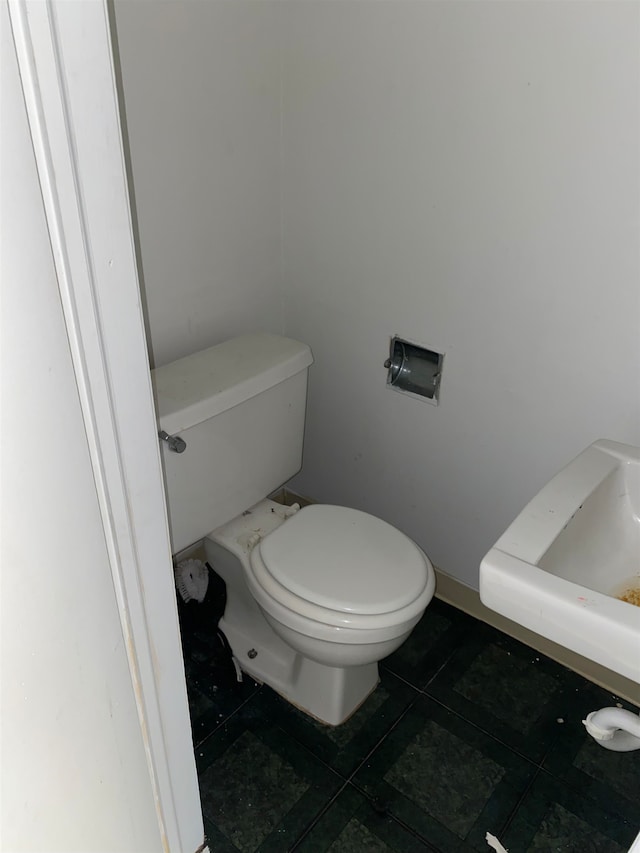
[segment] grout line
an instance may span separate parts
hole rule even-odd
[[[425,692],[421,692],[423,696],[438,705],[464,722],[489,737],[494,741],[521,758],[531,765],[539,769],[541,768],[541,763],[537,762],[526,755],[518,749],[507,743],[494,734],[468,718],[458,711],[448,705],[443,701]]]
[[[383,663],[378,664],[382,670],[391,675],[406,686],[414,690],[415,691],[420,692],[422,688],[418,687],[403,676],[398,674],[391,669]]]
[[[348,777],[339,772],[336,768],[331,766],[327,761],[316,754],[309,746],[299,739],[291,732],[278,723],[276,723],[277,728],[287,735],[292,740],[302,749],[306,752],[316,761],[346,784],[348,781]]]
[[[452,659],[459,650],[459,644],[456,637],[456,643],[452,644],[452,648],[441,663],[432,674],[427,677],[422,686],[415,684],[402,675],[399,674],[383,662],[380,662],[380,667],[404,683],[421,693],[425,691],[440,674],[445,667],[448,666]]]
[[[514,807],[506,819],[499,832],[500,836],[504,836],[510,827],[515,817],[518,810],[525,800],[542,771],[541,766],[538,766],[529,783],[525,788]]]
[[[338,797],[349,785],[361,794],[372,804],[373,800],[371,796],[355,782],[354,777],[366,762],[386,738],[400,723],[418,700],[421,695],[417,692],[415,696],[397,719],[376,742],[350,774],[345,776],[320,757],[305,744],[289,732],[290,737],[301,747],[326,768],[341,779],[343,783],[337,792],[328,802],[295,842],[290,850],[294,851],[306,836],[308,835]]]
[[[409,703],[396,720],[377,741],[375,745],[371,748],[362,760],[350,774],[347,781],[352,782],[361,790],[354,780],[355,776],[372,755],[386,739],[399,725],[403,721],[406,716],[412,709],[421,696],[418,693]],[[361,792],[366,795],[368,799],[372,799],[363,791]]]
[[[390,818],[424,845],[427,849],[433,853],[441,853],[440,848],[433,846],[431,842],[426,839],[415,830],[403,821],[394,815],[389,815]]]
[[[289,848],[290,853],[293,853],[310,833],[327,812],[336,800],[348,786],[349,782],[345,781],[338,791],[333,795],[307,827],[303,831],[298,837],[291,848]]]
[[[347,788],[351,787],[364,797],[373,807],[373,798],[370,796],[356,784],[350,781],[346,781],[339,790],[327,803],[313,820],[305,829],[295,841],[293,845],[289,850],[292,853],[298,849],[300,845],[325,815],[338,798]],[[392,821],[419,841],[426,849],[432,853],[440,853],[439,849],[435,847],[426,839],[415,830],[409,826],[393,814],[385,812],[385,817]]]
[[[423,694],[427,689],[440,674],[448,665],[458,650],[456,646],[450,653],[446,659],[441,665],[420,689]]]
[[[261,684],[251,695],[241,702],[231,713],[227,715],[215,725],[207,735],[196,745],[194,743],[194,751],[202,747],[210,737],[220,730],[220,728],[227,724],[231,718],[235,716],[238,712],[261,693]]]
[[[429,841],[416,830],[408,825],[396,815],[390,812],[385,809],[384,816],[398,825],[408,832],[429,850],[433,853],[442,853],[439,848],[433,846],[431,842]],[[370,795],[354,778],[348,783],[370,803],[375,810],[375,798]]]
[[[293,733],[283,728],[278,723],[278,727],[283,731],[316,760],[346,783],[352,782],[353,778],[363,765],[371,756],[386,738],[396,727],[413,706],[420,697],[419,691],[416,691],[416,695],[412,698],[407,706],[401,713],[397,720],[385,731],[356,766],[354,770],[345,775],[340,772],[327,761],[319,756],[308,746]]]
[[[381,670],[401,682],[406,686],[417,693],[418,695],[422,692],[422,688],[418,686],[410,681],[405,677],[397,673],[385,664],[381,662],[379,665]]]

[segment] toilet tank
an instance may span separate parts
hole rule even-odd
[[[153,370],[152,378],[159,428],[172,436],[179,435],[187,444],[182,454],[170,451],[165,441],[161,443],[172,547],[173,554],[180,551],[264,498],[291,478],[301,468],[308,368],[313,361],[309,347],[294,340],[271,334],[251,334],[235,338]]]

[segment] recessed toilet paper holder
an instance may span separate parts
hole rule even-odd
[[[394,390],[416,396],[433,404],[438,404],[444,354],[395,336],[390,340],[390,355],[384,363],[387,372],[387,386]]]

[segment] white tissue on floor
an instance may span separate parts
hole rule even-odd
[[[489,846],[498,853],[508,853],[508,852],[499,841],[496,837],[491,834],[492,833],[487,832],[485,838]]]
[[[176,587],[182,598],[186,603],[191,600],[195,600],[201,603],[205,598],[208,586],[209,578],[208,570],[204,563],[198,560],[189,559],[180,562],[175,568],[174,572]]]

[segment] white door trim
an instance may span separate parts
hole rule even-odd
[[[108,550],[164,847],[167,851],[192,853],[203,844],[204,834],[192,743],[176,608],[165,501],[139,289],[106,0],[86,0],[82,2],[9,0],[10,16],[56,270]]]

